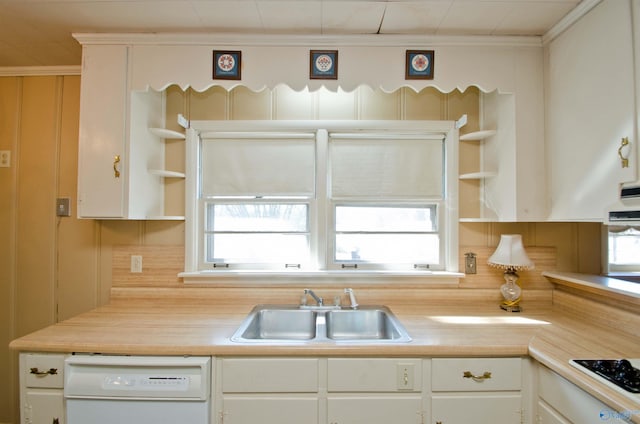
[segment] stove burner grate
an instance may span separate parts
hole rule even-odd
[[[640,370],[636,368],[626,359],[620,359],[616,360],[572,360],[577,364],[602,377],[625,390],[632,393],[640,393]]]

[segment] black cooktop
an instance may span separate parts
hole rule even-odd
[[[577,364],[600,376],[629,392],[634,393],[640,393],[640,370],[636,368],[626,359],[618,359],[614,360],[572,360]]]

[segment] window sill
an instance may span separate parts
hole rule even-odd
[[[304,271],[297,270],[285,271],[215,270],[210,271],[182,272],[178,276],[182,278],[185,284],[209,284],[232,283],[236,284],[267,283],[271,285],[278,284],[290,285],[304,283],[341,283],[374,285],[379,284],[387,284],[391,281],[397,281],[401,283],[415,283],[423,285],[458,286],[460,278],[464,278],[465,274],[456,272],[436,271],[415,271],[411,272],[366,270]]]

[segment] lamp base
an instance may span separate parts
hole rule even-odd
[[[499,288],[504,298],[500,305],[501,309],[510,312],[520,312],[521,310],[519,304],[521,300],[521,293],[522,291],[520,287],[517,283],[518,275],[514,269],[507,269],[504,274],[505,283]]]
[[[503,303],[503,304],[500,305],[500,308],[508,312],[521,312],[521,308],[519,304],[513,305],[507,305]]]

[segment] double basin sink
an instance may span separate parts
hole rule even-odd
[[[412,340],[404,327],[388,308],[384,306],[361,306],[357,309],[305,309],[298,306],[278,305],[259,305],[254,308],[236,331],[231,338],[232,342],[245,343],[345,343],[404,343]]]

